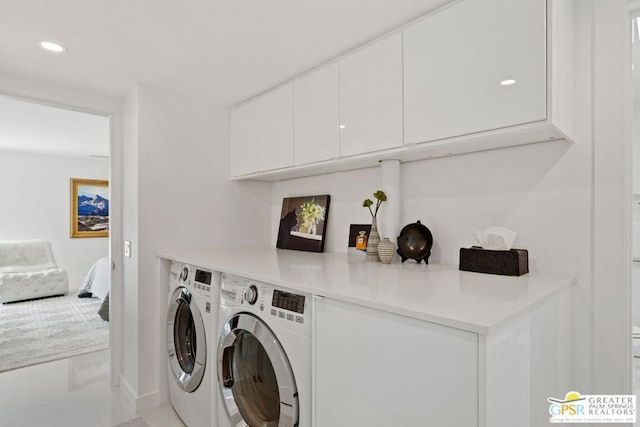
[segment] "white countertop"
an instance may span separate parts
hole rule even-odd
[[[459,271],[456,265],[418,264],[411,260],[404,263],[385,264],[366,262],[364,255],[352,255],[332,253],[315,253],[267,248],[233,248],[174,253],[161,253],[160,257],[218,271],[234,274],[299,291],[322,296],[486,335],[517,315],[526,311],[574,283],[574,277],[555,277],[532,273],[519,277],[512,277]]]

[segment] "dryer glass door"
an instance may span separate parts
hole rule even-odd
[[[177,383],[181,389],[187,392],[194,392],[200,384],[204,375],[206,360],[206,341],[204,323],[201,313],[189,290],[183,287],[179,287],[173,293],[169,305],[167,319],[167,338],[169,363]]]
[[[233,426],[266,427],[291,427],[298,424],[298,401],[297,390],[292,370],[287,357],[280,343],[269,327],[257,317],[247,313],[240,313],[231,318],[224,326],[220,340],[218,364],[218,374],[221,392],[227,415]]]

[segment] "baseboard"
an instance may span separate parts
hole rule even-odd
[[[155,392],[148,393],[142,396],[138,397],[136,407],[136,412],[141,413],[149,409],[155,408],[160,406],[160,400],[158,391],[153,391]]]
[[[137,394],[122,375],[119,376],[120,390],[125,401],[133,407],[138,414],[150,409],[160,406],[161,402],[160,395],[158,391],[151,392],[141,396]]]
[[[120,392],[125,401],[132,407],[135,408],[137,400],[137,395],[129,384],[123,376],[119,374],[119,386]]]

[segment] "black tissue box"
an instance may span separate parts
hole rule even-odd
[[[524,249],[498,250],[485,250],[478,246],[473,246],[470,248],[461,248],[460,253],[459,270],[474,272],[513,276],[520,276],[529,273],[528,262],[528,251]]]

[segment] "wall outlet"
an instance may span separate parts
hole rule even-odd
[[[124,256],[130,258],[131,258],[131,241],[125,241],[124,248]]]

